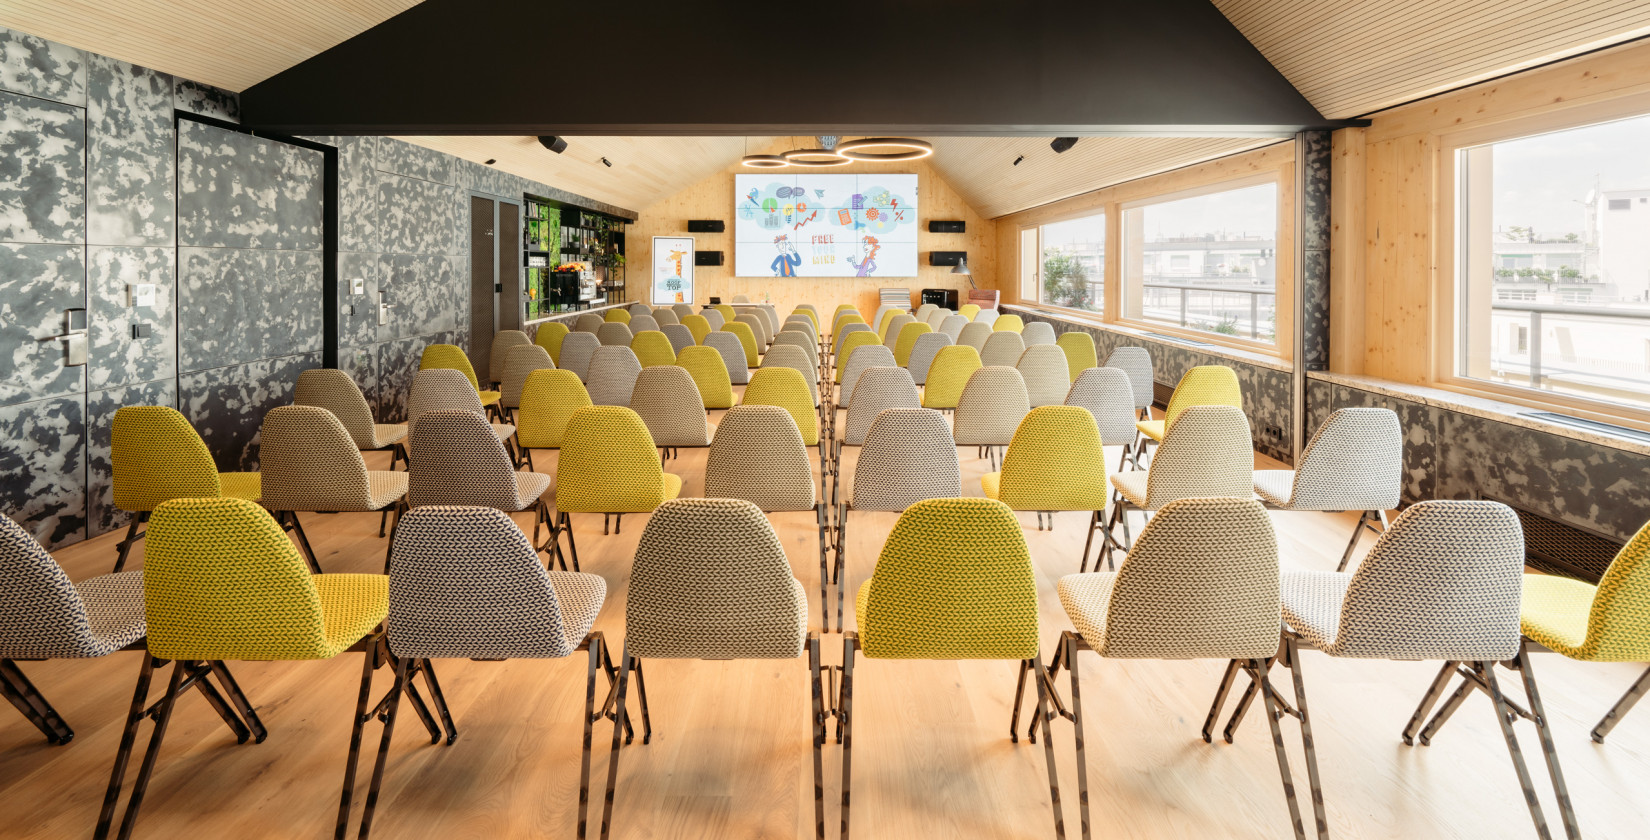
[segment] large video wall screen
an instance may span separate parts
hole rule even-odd
[[[736,174],[735,267],[739,277],[916,277],[918,261],[918,185],[916,174],[877,175],[789,173],[781,174]]]

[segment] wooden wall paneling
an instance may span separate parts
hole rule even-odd
[[[1364,374],[1366,290],[1364,282],[1366,251],[1367,170],[1365,128],[1348,128],[1333,134],[1331,182],[1331,242],[1330,369],[1334,372]]]
[[[1404,382],[1417,383],[1427,381],[1433,263],[1433,188],[1436,155],[1432,136],[1426,135],[1368,144],[1369,194],[1367,208],[1370,239],[1368,243],[1365,329],[1369,350],[1365,365],[1366,374]]]

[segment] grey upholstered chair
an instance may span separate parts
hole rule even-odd
[[[571,332],[581,332],[595,334],[602,324],[607,322],[601,314],[593,313],[583,313],[576,318]]]
[[[719,330],[706,335],[704,344],[717,350],[721,355],[727,367],[730,382],[735,385],[748,384],[750,376],[746,352],[743,344],[738,336],[732,333]]]
[[[817,379],[819,369],[818,344],[811,333],[800,330],[787,330],[776,335],[770,353],[776,349],[785,346],[793,346],[799,348],[805,353]]]
[[[686,326],[679,324],[663,324],[659,330],[668,338],[674,352],[679,355],[686,347],[696,346],[696,342],[690,329]]]
[[[414,377],[407,400],[408,451],[413,448],[412,432],[423,415],[432,411],[459,410],[474,412],[477,416],[485,418],[485,414],[474,388],[461,371],[442,368],[434,368],[418,371]],[[497,438],[515,459],[513,438],[516,428],[513,424],[491,423],[490,427]]]
[[[1023,377],[1014,367],[980,367],[969,376],[955,408],[953,435],[958,446],[974,446],[982,449],[978,456],[990,459],[991,470],[997,470],[1003,449],[1010,444],[1020,423],[1030,410],[1029,398]]]
[[[1064,401],[1065,405],[1081,406],[1094,415],[1103,445],[1121,445],[1123,449],[1118,467],[1120,472],[1128,461],[1138,433],[1135,423],[1135,411],[1131,384],[1127,374],[1119,369],[1107,367],[1094,367],[1082,370],[1072,384]]]
[[[937,304],[929,303],[924,303],[919,306],[912,315],[918,321],[926,323],[926,320],[931,313],[940,309]]]
[[[635,333],[628,324],[616,322],[605,322],[595,332],[602,346],[617,346],[628,347],[633,339]]]
[[[962,331],[970,321],[964,316],[952,313],[945,316],[935,330],[950,337],[954,343],[958,341]]]
[[[583,381],[587,381],[590,362],[595,351],[602,343],[592,332],[573,332],[563,338],[559,366],[574,373]]]
[[[536,472],[516,472],[513,461],[480,415],[464,411],[436,411],[426,414],[412,430],[415,465],[410,472],[407,501],[412,508],[434,505],[457,505],[491,507],[506,512],[534,511],[535,515],[534,546],[554,557],[559,557],[558,526],[544,497],[552,488],[552,476]],[[538,541],[541,526],[549,528],[549,538],[542,545]]]
[[[708,308],[699,313],[705,317],[710,325],[713,331],[720,331],[727,321],[719,310],[712,308]]]
[[[868,319],[867,323],[873,331],[877,331],[881,325],[884,315],[889,312],[895,312],[908,313],[909,307],[905,305],[900,305],[888,303],[882,303],[875,312],[872,318]]]
[[[591,362],[586,384],[593,404],[598,405],[628,406],[638,377],[642,370],[640,363],[635,354],[628,346],[604,346],[596,349]]]
[[[676,324],[680,324],[680,317],[673,309],[660,307],[652,310],[651,315],[660,327]]]
[[[934,332],[918,336],[913,345],[907,367],[917,385],[925,384],[928,371],[939,351],[944,347],[953,345],[953,338],[943,333]]]
[[[536,344],[527,344],[515,347],[506,355],[500,381],[500,405],[507,413],[507,417],[513,417],[513,411],[520,407],[521,392],[530,373],[535,370],[552,369],[556,367],[547,350],[543,347]]]
[[[391,450],[391,470],[398,460],[406,460],[404,443],[407,436],[406,424],[377,424],[360,388],[346,371],[335,369],[318,368],[303,371],[298,375],[293,404],[315,406],[328,410],[341,421],[360,451]]]
[[[313,572],[321,573],[318,558],[301,525],[298,514],[304,512],[394,512],[398,521],[408,489],[408,472],[369,471],[352,439],[337,418],[324,409],[311,406],[280,406],[266,413],[260,431],[261,502],[280,521],[290,522]],[[388,535],[393,543],[395,530],[392,526]],[[380,537],[386,536],[381,523]]]
[[[1022,339],[1028,348],[1032,346],[1051,344],[1056,344],[1056,336],[1052,325],[1046,322],[1036,321],[1025,324],[1021,334]]]
[[[652,309],[646,303],[637,302],[632,304],[626,309],[632,318],[647,316],[651,317]]]
[[[762,359],[761,368],[786,367],[797,370],[808,385],[815,408],[819,409],[821,405],[817,366],[807,352],[805,348],[788,344],[775,344]],[[821,424],[825,422],[822,413]]]
[[[853,392],[862,372],[873,367],[896,367],[892,351],[882,345],[865,345],[854,348],[843,367],[843,376],[834,405],[840,408],[845,407],[851,403]]]
[[[1314,434],[1302,454],[1298,470],[1267,470],[1254,472],[1254,490],[1266,504],[1281,510],[1306,511],[1360,511],[1361,515],[1336,571],[1344,571],[1363,532],[1379,522],[1383,530],[1387,525],[1386,511],[1399,505],[1402,482],[1403,436],[1396,413],[1386,408],[1356,407],[1336,410]]]
[[[683,303],[678,303],[671,306],[671,310],[676,313],[677,317],[680,318],[695,314],[695,310],[691,304]]]
[[[635,382],[629,405],[644,421],[656,445],[669,455],[676,447],[704,447],[710,444],[711,429],[701,395],[691,373],[683,367],[671,365],[649,367],[641,370]]]
[[[978,352],[983,352],[987,341],[994,333],[990,325],[976,320],[966,324],[959,330],[956,344],[971,346]],[[1006,365],[1012,367],[1017,358]]]
[[[1142,420],[1150,420],[1150,408],[1154,400],[1154,378],[1152,362],[1149,352],[1146,348],[1134,346],[1121,346],[1112,350],[1105,363],[1104,367],[1121,369],[1126,373],[1130,380],[1134,396],[1134,405]]]
[[[1002,314],[998,309],[983,308],[975,316],[972,322],[984,324],[988,326],[993,326],[996,321]]]
[[[1022,375],[1032,407],[1063,404],[1071,386],[1069,370],[1064,351],[1050,342],[1030,346],[1025,349],[1014,366]],[[988,346],[988,352],[994,349]]]
[[[491,386],[501,382],[505,371],[509,352],[516,347],[534,344],[524,331],[507,329],[498,331],[494,334],[489,353],[489,366],[485,378]]]
[[[766,347],[771,344],[772,336],[766,319],[756,312],[747,312],[739,315],[734,319],[735,323],[743,323],[750,327],[756,340],[759,354],[765,351]]]
[[[900,333],[906,325],[915,323],[916,319],[909,315],[902,312],[893,316],[888,323],[886,332],[882,336],[882,345],[892,351],[896,349]]]
[[[923,322],[929,325],[932,329],[937,331],[946,318],[953,314],[952,310],[936,307],[924,317]]]
[[[1004,331],[993,331],[986,339],[980,353],[983,366],[1002,366],[1017,367],[1020,358],[1026,351],[1025,345],[1019,333]],[[1061,365],[1064,364],[1062,353]]]
[[[645,331],[658,331],[661,325],[651,314],[633,314],[631,320],[627,325],[630,329],[633,335]]]

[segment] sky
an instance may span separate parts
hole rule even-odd
[[[1533,227],[1539,239],[1558,239],[1567,233],[1583,231],[1583,208],[1580,204],[1597,183],[1604,190],[1650,188],[1650,116],[1631,119],[1499,143],[1494,146],[1494,223],[1497,228],[1516,226]]]

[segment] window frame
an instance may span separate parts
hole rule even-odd
[[[1026,232],[1034,232],[1036,245],[1033,255],[1032,292],[1031,299],[1038,306],[1065,312],[1071,312],[1106,321],[1114,297],[1109,280],[1113,234],[1113,216],[1111,209],[1116,205],[1113,201],[1094,209],[1063,214],[1019,227],[1022,248]],[[1098,309],[1084,309],[1047,302],[1043,298],[1044,291],[1042,274],[1044,262],[1043,227],[1097,216],[1101,218],[1104,241],[1101,264],[1102,280],[1102,294],[1098,301]],[[1027,280],[1022,276],[1022,300],[1027,297],[1024,293]],[[1025,257],[1022,251],[1021,258],[1024,263]]]

